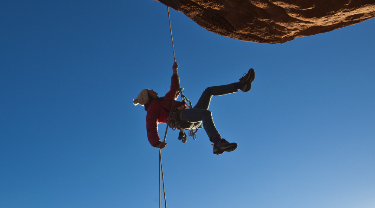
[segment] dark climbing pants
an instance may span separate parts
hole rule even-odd
[[[199,126],[203,121],[203,126],[209,138],[211,138],[216,135],[220,135],[214,124],[211,111],[208,110],[209,108],[212,96],[219,96],[233,93],[238,91],[234,86],[234,84],[229,84],[227,85],[215,86],[206,88],[202,94],[196,105],[191,109],[187,109],[183,110],[181,116],[182,120],[192,123],[199,124],[193,126]]]

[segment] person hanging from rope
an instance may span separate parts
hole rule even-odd
[[[160,140],[158,133],[158,123],[167,123],[169,127],[174,126],[179,129],[197,129],[203,121],[203,126],[210,140],[213,144],[213,153],[219,155],[225,152],[229,152],[234,151],[237,147],[237,143],[230,143],[220,135],[214,124],[211,111],[208,111],[212,96],[219,96],[234,93],[240,90],[244,92],[249,92],[251,88],[251,85],[255,78],[255,72],[252,68],[237,82],[225,85],[209,87],[205,89],[197,103],[193,108],[188,109],[184,102],[175,101],[179,97],[180,82],[177,69],[178,69],[178,65],[175,61],[172,68],[173,72],[170,89],[163,97],[158,97],[158,93],[153,90],[145,89],[140,92],[137,98],[133,100],[133,105],[140,105],[144,106],[147,112],[146,119],[147,136],[150,144],[154,147],[162,149],[168,144]]]

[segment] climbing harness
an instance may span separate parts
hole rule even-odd
[[[163,107],[164,110],[169,113],[169,115],[167,119],[167,126],[173,130],[180,130],[179,139],[180,141],[181,139],[183,143],[186,143],[186,133],[184,132],[185,128],[190,131],[189,132],[189,136],[193,137],[194,141],[196,138],[196,132],[201,128],[202,128],[200,123],[199,126],[195,125],[186,126],[186,122],[180,119],[181,114],[183,110],[192,108],[192,106],[191,102],[183,93],[184,88],[181,88],[176,91],[176,93],[181,93],[181,99],[183,104],[171,111],[168,109]],[[168,100],[172,101],[172,104],[171,108],[172,108],[175,100],[172,99],[160,98],[160,100]],[[176,98],[177,94],[175,94]]]

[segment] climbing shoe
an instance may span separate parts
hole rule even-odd
[[[213,153],[217,155],[219,155],[223,153],[224,152],[229,152],[234,151],[237,147],[237,143],[230,143],[224,139],[221,139],[218,143],[214,145],[213,149]]]
[[[242,84],[241,90],[244,92],[249,92],[251,88],[251,85],[255,78],[255,73],[254,69],[250,68],[252,69],[249,69],[248,73],[246,74],[241,78],[240,77],[241,86]]]

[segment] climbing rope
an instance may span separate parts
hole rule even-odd
[[[161,181],[162,179],[164,197],[165,207],[166,208],[167,208],[166,194],[165,190],[164,175],[163,171],[162,160],[161,149],[159,149],[159,208],[161,208]],[[173,38],[171,22],[169,7],[167,7],[170,31],[172,46],[174,61],[175,62],[176,62],[176,58],[175,53]],[[190,101],[183,93],[184,88],[179,88],[176,92],[174,98],[179,93],[181,93],[181,97],[182,101],[184,101],[188,104],[189,108],[192,108],[192,105]],[[198,129],[194,130],[190,130],[189,132],[189,136],[192,136],[194,140],[196,139],[196,135],[195,135]],[[166,140],[168,129],[168,125],[167,123],[163,142],[167,141]],[[168,118],[168,122],[170,120],[172,112],[174,111],[170,110],[169,114]],[[173,100],[170,109],[172,109],[175,102],[175,100]]]
[[[160,179],[162,176],[163,190],[164,194],[165,208],[167,208],[166,194],[165,191],[164,177],[162,164],[162,160],[161,149],[159,149],[159,208],[161,208],[161,183]],[[160,178],[160,174],[161,172],[161,176]]]
[[[159,208],[161,208],[161,183],[160,179],[162,176],[163,190],[164,196],[165,208],[167,208],[166,194],[165,189],[164,177],[162,164],[162,160],[161,149],[159,149]],[[170,16],[169,7],[167,7],[168,16],[169,22],[170,31],[172,46],[174,61],[175,63],[176,61],[176,59],[174,46],[172,30],[171,24],[171,20]],[[166,139],[168,129],[168,125],[167,124],[166,129],[163,143],[164,141],[165,143]],[[174,102],[173,100],[171,107],[171,109],[172,109]],[[170,111],[169,116],[170,118],[171,112],[171,111]],[[160,174],[161,172],[161,176],[160,178]],[[176,93],[178,93],[177,91]]]
[[[172,46],[173,52],[174,62],[176,62],[175,52],[173,38],[172,32],[171,21],[169,9],[169,7],[167,7],[168,15],[169,23],[170,31]]]

